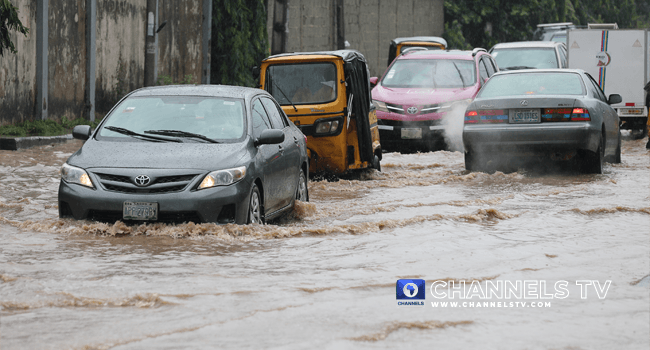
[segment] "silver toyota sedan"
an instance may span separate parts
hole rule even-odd
[[[548,69],[544,70],[522,70],[497,73],[489,80],[465,111],[463,137],[466,169],[470,171],[493,171],[513,158],[524,158],[534,162],[542,156],[557,161],[574,161],[584,173],[602,173],[604,161],[620,163],[621,139],[619,128],[619,119],[611,104],[620,103],[622,97],[616,93],[606,96],[593,78],[582,70]]]

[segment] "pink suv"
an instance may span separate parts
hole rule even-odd
[[[450,142],[462,145],[462,128],[465,108],[471,102],[487,79],[498,71],[498,67],[491,55],[483,49],[475,49],[471,51],[409,51],[396,58],[380,80],[376,77],[370,79],[376,86],[372,91],[372,97],[377,113],[382,148],[396,150],[422,149],[445,149]],[[458,134],[455,143],[451,134]],[[455,128],[455,123],[461,127]]]

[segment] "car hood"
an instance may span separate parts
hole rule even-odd
[[[70,157],[67,162],[68,164],[86,169],[91,168],[145,168],[168,169],[197,169],[211,171],[239,166],[242,158],[246,155],[248,142],[216,144],[204,143],[189,143],[129,142],[99,141],[91,138],[84,144],[82,148]]]
[[[464,88],[438,88],[434,89],[428,88],[389,88],[378,85],[372,91],[372,99],[393,104],[413,106],[436,104],[454,101],[474,98],[477,92],[476,86],[471,86]]]

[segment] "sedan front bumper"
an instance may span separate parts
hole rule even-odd
[[[59,211],[61,217],[73,217],[78,220],[85,219],[104,221],[113,221],[122,220],[123,202],[145,202],[158,204],[158,221],[173,222],[189,222],[246,223],[250,190],[250,184],[246,179],[232,185],[199,190],[193,190],[191,186],[179,192],[156,194],[125,193],[109,191],[96,184],[97,188],[93,189],[76,184],[70,184],[64,181],[60,181],[59,194]]]

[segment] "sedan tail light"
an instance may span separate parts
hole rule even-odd
[[[571,115],[571,120],[574,121],[591,121],[589,111],[585,108],[574,108]]]
[[[484,124],[499,123],[508,123],[508,116],[505,110],[477,110],[479,111],[467,110],[465,116],[465,124],[478,123]]]
[[[574,121],[590,121],[590,116],[588,110],[585,108],[547,108],[543,109],[542,118],[544,122],[551,122]]]

